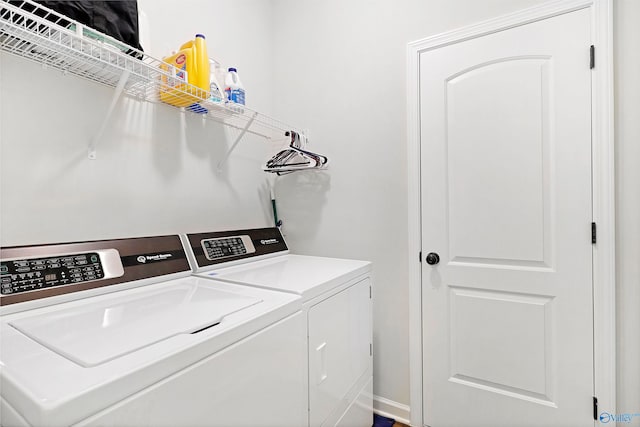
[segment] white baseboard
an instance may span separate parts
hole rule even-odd
[[[408,425],[410,425],[410,406],[403,404],[375,395],[373,397],[373,409],[374,413],[385,417],[394,419],[398,422]]]

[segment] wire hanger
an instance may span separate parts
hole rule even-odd
[[[291,141],[288,148],[280,151],[269,160],[268,160],[263,168],[265,172],[275,173],[281,175],[298,171],[313,169],[321,169],[325,167],[329,159],[325,156],[301,148],[306,144],[307,140],[305,136],[293,131],[286,131],[285,136],[291,136]]]

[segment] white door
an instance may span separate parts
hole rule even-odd
[[[590,10],[583,9],[421,53],[420,71],[422,247],[423,259],[431,252],[439,255],[439,264],[422,264],[424,424],[434,427],[498,426],[593,426],[593,366],[591,200],[591,149]]]

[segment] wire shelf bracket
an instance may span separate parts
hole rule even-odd
[[[224,165],[234,150],[256,118],[259,113],[255,112],[254,113],[240,132],[236,139],[224,156],[218,164],[218,171],[221,171],[223,169]]]
[[[96,134],[89,143],[88,150],[88,158],[94,161],[97,157],[96,148],[101,140],[108,122],[110,122],[112,114],[118,101],[123,93],[125,86],[130,75],[129,71],[125,69],[121,76],[113,94],[112,99],[106,114],[104,117],[100,127]]]

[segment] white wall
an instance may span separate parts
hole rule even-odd
[[[616,144],[617,228],[616,232],[617,246],[617,310],[618,314],[617,329],[618,371],[617,386],[618,397],[617,408],[619,413],[640,413],[640,119],[640,28],[637,24],[640,20],[640,0],[614,0],[614,24],[615,84]],[[640,426],[640,419],[636,418],[633,425]]]
[[[0,241],[3,246],[14,245],[268,226],[272,223],[266,177],[260,168],[268,154],[264,139],[249,135],[241,143],[222,172],[218,173],[216,165],[238,133],[213,122],[203,123],[199,118],[162,104],[150,104],[127,98],[121,100],[98,148],[96,160],[87,160],[87,144],[99,127],[111,99],[112,89],[60,73],[3,53],[0,57],[0,156]],[[272,72],[271,9],[270,3],[259,0],[192,1],[177,8],[178,1],[140,0],[139,5],[148,17],[151,51],[156,57],[168,54],[197,33],[206,34],[210,53],[224,63],[237,66],[248,90],[247,104],[269,114],[273,104]],[[237,22],[229,16],[241,17],[243,25],[252,31],[237,31]]]
[[[290,243],[297,252],[368,259],[374,262],[375,284],[374,315],[374,388],[378,408],[404,418],[409,403],[407,266],[418,254],[407,254],[406,133],[406,44],[412,41],[544,2],[540,0],[349,0],[274,0],[275,59],[276,113],[310,128],[311,148],[329,155],[333,162],[326,173],[282,177],[278,183],[281,211]],[[619,390],[619,410],[640,412],[640,289],[640,159],[638,123],[640,100],[638,81],[640,1],[634,0],[615,0],[616,12],[617,73],[618,217]]]

